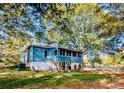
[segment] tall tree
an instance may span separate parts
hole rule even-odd
[[[0,4],[0,24],[1,22],[0,29],[0,34],[2,38],[0,46],[0,51],[1,49],[0,53],[1,57],[6,60],[11,59],[11,63],[13,60],[18,61],[19,55],[21,54],[22,50],[21,50],[23,46],[29,44],[31,36],[27,33],[25,29],[26,29],[26,26],[30,27],[30,21],[26,19],[26,4]]]

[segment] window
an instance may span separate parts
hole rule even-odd
[[[69,51],[67,51],[67,56],[69,56]]]
[[[82,53],[78,53],[78,57],[81,57],[82,55]]]
[[[61,50],[60,48],[60,55],[66,56],[65,55],[65,50]]]
[[[73,52],[73,57],[76,57],[76,52]]]
[[[71,51],[69,51],[69,56],[71,56]]]
[[[67,51],[67,56],[71,56],[71,51]]]
[[[74,51],[73,53],[73,58],[74,56]]]
[[[62,55],[62,50],[60,50],[60,55]]]
[[[65,50],[62,50],[62,55],[65,56]]]
[[[57,55],[57,50],[54,50],[54,55]]]
[[[44,57],[46,58],[48,55],[48,51],[46,50],[45,49]]]

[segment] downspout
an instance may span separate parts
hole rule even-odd
[[[58,65],[57,69],[59,70],[60,69],[59,66],[58,57],[59,49],[58,51],[58,46],[57,44],[56,51],[57,49],[56,61],[57,63],[58,61]]]
[[[33,46],[31,47],[32,53],[32,63],[33,61]]]

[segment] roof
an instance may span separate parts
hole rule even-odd
[[[78,52],[82,52],[82,51],[74,49],[63,48],[59,47],[58,49],[60,49],[72,51]]]
[[[49,45],[42,45],[32,44],[28,46],[25,50],[25,51],[31,47],[33,46],[36,47],[44,48],[53,49],[57,49],[57,47]],[[82,51],[74,49],[71,49],[58,47],[58,49],[69,50],[69,51],[82,52]]]
[[[33,45],[30,45],[26,48],[30,48],[31,46],[43,48],[57,48],[49,45],[37,45],[31,44]]]

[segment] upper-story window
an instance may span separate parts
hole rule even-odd
[[[60,49],[60,55],[65,56],[80,57],[82,56],[82,54],[83,53],[74,51],[68,50]]]
[[[67,51],[67,56],[71,56],[71,51]]]
[[[82,55],[82,53],[78,53],[78,57],[81,57]]]
[[[57,55],[57,50],[54,50],[54,55]]]
[[[63,50],[62,53],[63,56],[65,56],[65,50]]]
[[[48,52],[49,51],[45,50],[44,55],[44,57],[47,57],[48,56]]]
[[[73,57],[76,57],[76,52],[73,52]]]
[[[62,50],[60,48],[60,55],[62,55]]]
[[[60,48],[60,55],[66,56],[65,55],[65,50],[61,50]]]

